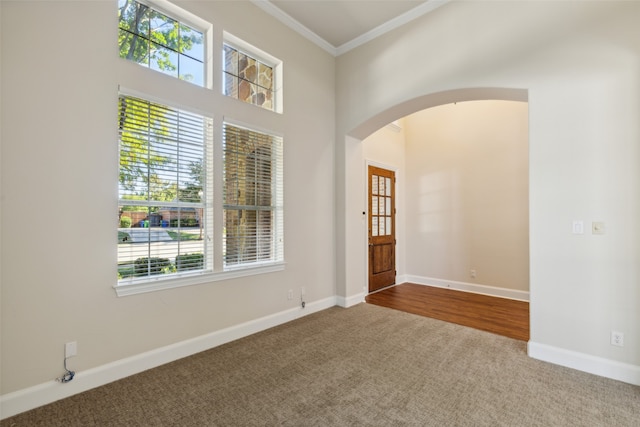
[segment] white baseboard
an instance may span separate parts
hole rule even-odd
[[[620,381],[634,385],[640,386],[640,366],[620,362],[547,345],[528,341],[528,353],[529,357],[596,375]]]
[[[341,307],[350,307],[364,301],[366,292],[350,297],[331,297],[318,301],[307,303],[304,309],[297,307],[194,338],[177,343],[77,373],[73,381],[65,384],[52,381],[0,396],[0,419],[4,419],[20,413],[100,386],[117,380],[221,345],[296,319],[337,305]],[[640,385],[640,366],[623,363],[533,342],[528,342],[529,357],[636,385]],[[497,292],[491,287],[410,276],[406,276],[406,282],[449,288],[521,300],[528,300],[528,292],[525,298],[520,294]]]
[[[342,297],[340,296],[336,297],[336,305],[341,307],[346,308],[356,305],[365,301],[366,292],[363,292],[350,297]]]
[[[397,283],[404,283],[406,282],[436,287],[445,288],[462,291],[486,295],[523,301],[529,301],[529,292],[491,286],[462,282],[418,276],[410,275],[401,276],[403,281],[397,280]]]
[[[564,349],[528,341],[528,353],[529,357],[596,375],[640,386],[640,366],[624,363]],[[474,284],[407,275],[398,278],[398,283],[410,282],[422,285],[440,287],[524,301],[529,301],[529,293],[527,292]]]
[[[4,419],[28,410],[33,409],[144,371],[218,346],[302,317],[337,305],[337,297],[333,296],[319,301],[306,303],[305,308],[298,307],[290,309],[191,339],[180,342],[84,371],[77,372],[72,382],[63,384],[52,380],[52,381],[0,396],[0,419]]]
[[[410,276],[405,274],[403,275],[397,275],[396,278],[396,284],[400,284],[409,282],[409,277],[413,277],[415,276]]]

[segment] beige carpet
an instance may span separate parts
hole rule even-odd
[[[640,388],[527,358],[526,343],[469,328],[372,305],[361,304],[349,309],[333,308],[193,356],[28,412],[3,421],[0,426],[411,426],[640,426]]]

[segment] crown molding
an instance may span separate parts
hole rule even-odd
[[[251,0],[252,3],[281,22],[335,57],[339,56],[378,37],[430,12],[451,1],[452,0],[429,0],[365,33],[338,47],[331,44],[286,13],[274,5],[268,0]]]
[[[277,19],[287,26],[292,29],[318,46],[326,51],[333,56],[337,56],[337,51],[336,47],[332,45],[292,17],[277,7],[267,0],[251,0],[252,3],[264,11]]]
[[[339,56],[378,37],[383,35],[412,21],[438,8],[452,0],[429,0],[420,5],[390,20],[367,32],[336,48],[336,56]]]

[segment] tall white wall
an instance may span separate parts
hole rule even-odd
[[[397,118],[425,107],[411,101],[429,98],[431,94],[467,88],[516,88],[528,91],[529,115],[530,173],[529,177],[531,342],[530,355],[640,384],[640,192],[640,25],[640,2],[449,2],[429,14],[337,58],[337,140],[344,146],[337,153],[338,200],[338,246],[344,249],[344,258],[337,258],[338,289],[346,298],[359,292],[366,278],[352,267],[364,251],[357,228],[361,188],[362,162],[356,147],[364,129],[376,129]],[[625,332],[625,347],[610,346],[610,330]],[[588,232],[581,235],[572,234],[572,220],[584,220]],[[590,234],[591,221],[605,221],[605,235]]]
[[[472,101],[433,107],[405,117],[407,170],[406,188],[407,272],[425,282],[434,279],[510,289],[529,293],[528,163],[528,111],[526,103],[509,101]]]
[[[125,297],[116,297],[116,237],[118,162],[116,110],[119,84],[161,90],[166,77],[117,58],[117,1],[107,1],[1,1],[2,177],[2,256],[1,392],[4,396],[46,384],[49,394],[62,387],[68,390],[86,379],[86,373],[117,361],[299,307],[299,287],[306,287],[307,312],[316,301],[335,298],[334,239],[334,58],[247,2],[182,2],[178,3],[214,25],[214,42],[221,46],[223,29],[284,61],[284,115],[268,112],[221,95],[220,79],[201,108],[213,114],[218,123],[225,116],[281,133],[285,142],[285,271]],[[52,381],[63,373],[64,343],[77,340],[79,354],[68,362],[78,373],[73,383],[58,386]],[[214,74],[220,74],[220,55],[214,56]],[[183,97],[198,89],[185,86]],[[286,299],[289,288],[297,295],[293,300]]]

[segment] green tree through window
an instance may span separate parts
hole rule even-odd
[[[119,35],[118,42],[120,57],[200,86],[204,86],[204,40],[203,33],[184,23],[174,19],[144,4],[134,0],[119,0],[118,4],[119,18]]]
[[[207,266],[203,256],[206,251],[202,230],[205,219],[206,193],[204,164],[211,135],[212,120],[203,116],[134,97],[121,95],[119,99],[119,125],[120,159],[118,249],[119,279],[125,280],[154,275],[181,272],[177,270],[202,270]]]

